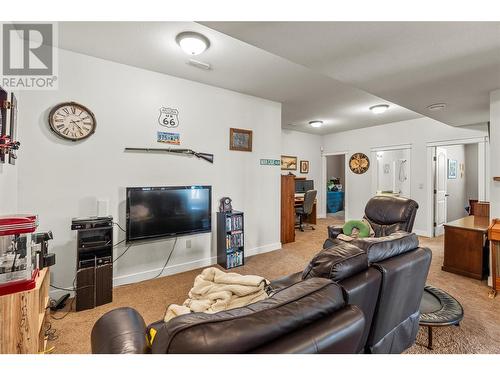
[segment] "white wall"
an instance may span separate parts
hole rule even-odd
[[[332,134],[325,136],[323,145],[325,153],[349,151],[348,158],[355,152],[361,152],[371,156],[371,149],[379,147],[411,144],[411,159],[412,163],[410,179],[411,183],[411,197],[419,203],[419,208],[414,228],[419,234],[427,234],[428,200],[428,194],[431,188],[427,183],[428,172],[427,157],[427,142],[461,139],[475,137],[483,137],[489,135],[485,125],[477,128],[452,127],[428,118],[418,119],[393,123],[367,128]],[[359,218],[363,216],[365,205],[372,195],[372,185],[371,181],[372,175],[369,171],[361,175],[356,175],[347,169],[346,174],[346,184],[349,190],[347,196],[349,211],[349,219]],[[499,99],[499,120],[500,118],[500,97]]]
[[[490,93],[490,169],[490,175],[493,177],[500,176],[500,163],[497,162],[500,160],[500,90],[497,90]],[[496,182],[491,179],[489,183],[490,185],[490,214],[491,218],[500,218],[500,182]]]
[[[208,265],[215,262],[215,215],[220,197],[229,195],[233,200],[233,208],[245,211],[246,255],[280,248],[280,167],[259,166],[259,158],[280,159],[281,125],[281,104],[194,82],[66,51],[59,51],[59,89],[55,91],[23,93],[19,129],[23,147],[21,167],[19,171],[19,211],[33,211],[39,215],[41,230],[50,229],[55,233],[51,248],[56,254],[57,263],[52,269],[54,285],[71,287],[75,271],[76,233],[70,230],[71,217],[96,215],[96,200],[109,199],[110,214],[124,227],[125,223],[125,187],[130,186],[160,186],[202,184],[212,185],[213,233],[180,238],[165,274]],[[48,129],[47,114],[53,106],[63,101],[76,101],[90,108],[97,118],[97,132],[84,142],[72,143],[58,138]],[[115,285],[153,277],[160,271],[174,240],[165,240],[134,246],[115,265]],[[158,125],[159,107],[173,107],[179,110],[180,127],[174,131],[181,133],[181,147],[215,154],[214,165],[198,159],[166,154],[123,153],[124,147],[162,147],[156,140],[156,130],[168,130]],[[229,151],[229,127],[253,129],[253,152]],[[123,239],[124,235],[116,229],[115,242]],[[186,239],[192,239],[192,248],[186,248]],[[124,245],[115,249],[115,255],[122,253]]]
[[[13,165],[8,164],[8,155],[6,158],[5,164],[0,164],[0,216],[10,214],[17,213],[17,208],[18,194],[17,190],[18,184],[18,165]],[[16,161],[16,164],[20,163]]]
[[[314,184],[315,188],[318,192],[317,199],[317,217],[325,217],[326,213],[326,207],[320,194],[321,188],[326,185],[321,182],[321,154],[322,136],[283,129],[281,133],[281,151],[282,155],[297,156],[298,160],[297,171],[292,171],[296,176],[314,180]],[[300,160],[309,160],[309,174],[300,174]],[[288,174],[288,171],[282,171],[283,174]]]
[[[447,194],[450,194],[447,198],[447,221],[450,222],[462,218],[467,215],[465,208],[467,206],[466,179],[467,179],[466,174],[462,176],[460,168],[460,165],[465,163],[465,145],[455,145],[442,147],[442,148],[446,149],[448,160],[457,160],[457,179],[447,179]],[[477,162],[475,168],[477,171]],[[477,187],[477,178],[475,183]]]

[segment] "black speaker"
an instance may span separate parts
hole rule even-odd
[[[113,270],[112,263],[113,241],[113,226],[112,222],[113,218],[109,217],[101,217],[79,218],[73,219],[72,225],[72,229],[77,230],[77,267],[76,290],[76,310],[79,311],[92,308],[111,302],[112,302]]]
[[[95,279],[96,279],[95,296],[95,302],[96,306],[99,306],[108,303],[112,302],[112,281],[113,265],[110,257],[109,260],[104,260],[101,264],[96,266]]]
[[[76,285],[76,311],[80,311],[88,309],[91,309],[95,307],[95,267],[90,267],[84,268],[77,270]]]

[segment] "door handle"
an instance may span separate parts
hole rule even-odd
[[[449,197],[451,195],[449,194],[445,194],[445,197]]]

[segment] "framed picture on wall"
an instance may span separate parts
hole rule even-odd
[[[297,157],[295,156],[290,156],[282,155],[281,158],[281,170],[290,170],[296,171],[297,169]]]
[[[303,160],[301,160],[300,163],[300,173],[306,174],[309,173],[309,161]]]
[[[252,131],[250,130],[242,129],[230,128],[230,150],[239,151],[243,151],[252,152]]]
[[[448,179],[456,179],[457,177],[457,160],[452,159],[448,159]]]

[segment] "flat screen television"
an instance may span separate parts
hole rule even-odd
[[[167,237],[172,237],[211,231],[211,186],[174,186],[172,187],[130,187],[126,189],[126,241],[130,242]]]
[[[298,193],[305,193],[305,192],[310,190],[314,190],[314,181],[312,180],[296,180],[295,183],[295,192]]]

